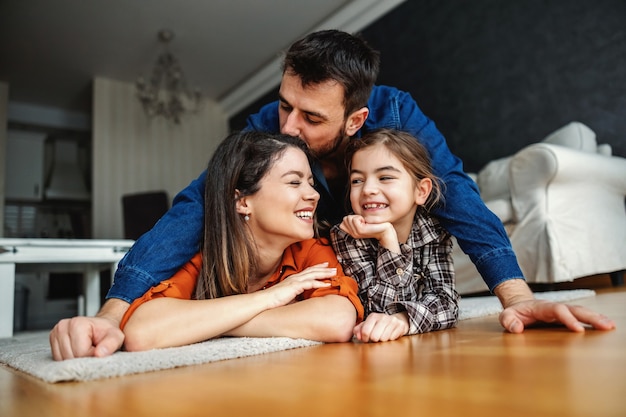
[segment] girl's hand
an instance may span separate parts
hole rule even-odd
[[[359,215],[350,215],[345,216],[339,228],[356,239],[363,239],[372,238],[377,239],[382,246],[390,250],[398,253],[400,252],[400,248],[398,244],[398,239],[396,231],[391,223],[387,222],[379,223],[367,223],[363,217]]]
[[[311,266],[298,273],[291,275],[279,283],[261,292],[271,295],[269,308],[274,308],[286,305],[294,301],[297,296],[307,290],[328,287],[332,284],[328,282],[323,282],[322,280],[331,278],[337,275],[337,268],[328,268],[328,262]]]
[[[370,342],[381,342],[395,340],[407,334],[409,330],[409,321],[407,312],[402,312],[391,315],[380,313],[371,313],[366,319],[355,327],[353,332],[355,337],[360,341],[365,343]]]
[[[340,226],[341,229],[356,239],[373,238],[380,240],[383,234],[384,234],[390,230],[394,230],[392,224],[387,222],[383,223],[367,223],[363,217],[359,215],[349,215],[345,216]]]

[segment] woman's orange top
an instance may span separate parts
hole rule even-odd
[[[357,323],[363,320],[364,310],[358,295],[358,284],[354,279],[345,276],[333,250],[325,239],[310,239],[292,244],[284,252],[281,264],[268,281],[265,288],[272,286],[293,274],[300,272],[307,268],[328,261],[328,267],[337,268],[337,276],[322,281],[330,282],[331,286],[323,288],[307,290],[297,298],[300,300],[333,294],[347,297],[354,306],[357,312]],[[155,298],[164,297],[170,297],[182,299],[191,299],[195,289],[196,282],[201,270],[202,260],[201,253],[198,253],[173,276],[148,290],[144,295],[133,302],[125,314],[120,324],[120,329],[124,328],[129,318],[140,305]]]

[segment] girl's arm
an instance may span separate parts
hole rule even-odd
[[[426,261],[422,266],[422,273],[423,288],[419,298],[406,300],[399,302],[409,315],[410,325],[409,334],[421,333],[453,327],[457,323],[458,315],[458,306],[459,296],[455,289],[455,280],[452,258],[452,243],[447,232],[442,239],[438,239],[427,244],[423,248],[423,257]]]
[[[448,234],[439,227],[440,235],[436,236],[423,246],[422,259],[426,260],[421,267],[422,275],[418,283],[413,276],[415,271],[413,250],[405,245],[400,253],[381,247],[376,248],[366,240],[355,239],[335,225],[331,232],[332,242],[346,274],[355,278],[359,284],[359,295],[368,313],[384,313],[390,315],[407,312],[409,320],[409,334],[421,333],[451,327],[457,323],[459,294],[455,291],[451,241]],[[373,293],[367,290],[376,283],[380,291]],[[366,330],[370,324],[361,324],[357,331]]]

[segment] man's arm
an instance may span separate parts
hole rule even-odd
[[[512,280],[508,280],[498,285],[493,291],[505,308],[522,302],[531,301],[535,299],[533,294],[526,281],[519,279],[514,279]]]
[[[433,122],[424,115],[408,94],[404,99],[402,109],[406,127],[427,147],[435,173],[444,182],[444,202],[434,212],[448,231],[455,236],[461,248],[471,259],[492,292],[501,282],[512,279],[523,279],[523,275],[505,230],[499,218],[488,209],[482,200],[476,184],[465,174],[461,160],[450,151],[444,138]]]
[[[119,328],[119,324],[130,303],[160,282],[169,278],[197,253],[201,241],[204,218],[204,179],[206,174],[204,171],[201,175],[175,197],[172,208],[162,217],[152,229],[138,239],[120,262],[116,271],[113,285],[107,295],[107,300],[95,317],[77,317],[61,320],[50,333],[50,344],[54,359],[59,360],[89,356],[107,356],[118,350],[123,344],[124,336]]]
[[[463,171],[462,162],[450,152],[443,136],[436,127],[433,121],[424,115],[410,95],[395,89],[380,88],[374,92],[370,99],[370,113],[375,121],[385,119],[383,115],[371,107],[386,102],[388,107],[393,100],[398,111],[396,119],[400,121],[395,128],[410,132],[420,140],[428,149],[435,173],[445,184],[445,200],[442,206],[434,212],[448,231],[455,236],[462,250],[469,256],[491,291],[498,297],[504,308],[499,320],[504,328],[512,332],[519,333],[527,326],[537,322],[560,322],[573,331],[580,331],[585,328],[580,323],[587,323],[597,329],[609,330],[615,327],[614,322],[603,316],[582,307],[536,300],[526,282],[503,226],[499,219],[484,205],[476,185]]]
[[[141,296],[152,287],[172,276],[199,251],[202,234],[204,218],[204,179],[207,172],[203,172],[198,178],[193,181],[175,197],[172,207],[155,225],[152,229],[140,237],[120,262],[115,273],[114,282],[107,295],[107,299],[116,298],[130,303]]]

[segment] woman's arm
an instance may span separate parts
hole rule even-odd
[[[357,316],[354,306],[347,297],[339,295],[327,295],[322,297],[315,297],[281,307],[262,312],[244,324],[225,333],[225,335],[234,336],[262,337],[275,336],[282,336],[294,338],[301,338],[331,343],[336,342],[346,342],[351,340]]]
[[[336,271],[336,275],[327,280],[330,285],[305,291],[298,297],[301,301],[264,311],[243,325],[226,334],[233,336],[283,336],[331,342],[345,342],[351,340],[355,323],[363,319],[363,307],[358,297],[358,286],[355,280],[345,275],[333,249],[325,240],[312,239],[292,245],[286,252],[284,270],[303,271],[284,278],[283,282],[291,280],[309,270],[316,265],[323,264]]]
[[[124,329],[125,337],[125,348],[129,351],[139,351],[158,348],[186,345],[219,336],[232,329],[250,320],[268,307],[267,297],[259,292],[244,294],[206,300],[189,300],[166,297],[153,299],[140,306],[129,319]]]
[[[267,289],[248,294],[242,294],[206,300],[190,300],[186,295],[180,298],[164,297],[153,298],[137,307],[132,313],[123,327],[126,350],[133,351],[185,345],[228,334],[228,332],[245,324],[263,312],[281,308],[293,302],[297,296],[308,290],[330,287],[330,284],[322,281],[337,274],[337,270],[323,265],[315,265],[304,270]],[[271,315],[274,321],[260,323],[265,324],[264,330],[259,333],[265,336],[287,336],[288,334],[282,327],[293,321],[287,320],[276,322],[276,315]],[[354,307],[347,299],[346,301],[354,316]],[[287,309],[284,314],[293,314],[293,310],[302,311],[298,309]],[[302,319],[304,313],[295,318]],[[173,293],[177,289],[167,289]],[[250,332],[257,328],[249,327]],[[252,336],[256,334],[249,333],[245,335]],[[161,284],[167,286],[168,282]]]

